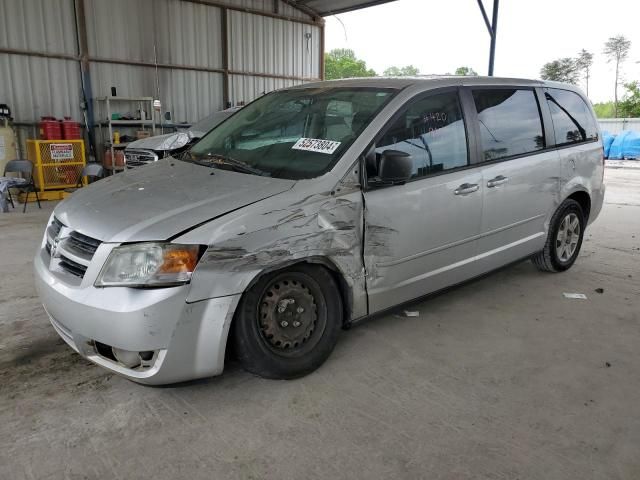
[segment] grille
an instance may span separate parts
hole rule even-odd
[[[126,165],[129,169],[138,167],[146,165],[154,162],[158,160],[158,156],[155,152],[151,151],[143,150],[125,150],[125,155]]]
[[[82,279],[96,251],[100,245],[101,241],[75,231],[68,233],[63,232],[63,237],[58,246],[56,255],[59,259],[58,266],[63,270]],[[45,247],[50,256],[51,254],[53,241],[60,233],[64,226],[58,219],[54,218],[47,230],[47,239]]]
[[[67,240],[67,246],[73,250],[77,251],[85,255],[92,257],[97,249],[101,243],[100,241],[74,231]]]
[[[87,266],[77,263],[61,254],[59,266],[66,271],[72,274],[81,278],[83,277],[87,269]]]
[[[100,245],[101,241],[80,233],[76,231],[72,231],[59,247],[60,259],[59,266],[63,269],[72,274],[82,278],[86,271],[93,256]]]

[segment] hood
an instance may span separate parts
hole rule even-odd
[[[137,140],[132,142],[127,145],[126,150],[135,149],[139,149],[159,151],[172,151],[183,147],[191,141],[191,135],[186,132],[174,132],[176,133],[165,134]]]
[[[166,240],[192,227],[240,208],[288,190],[294,185],[295,181],[259,176],[206,167],[169,158],[140,169],[119,173],[80,189],[56,207],[55,215],[64,224],[81,233],[106,242],[120,242]]]

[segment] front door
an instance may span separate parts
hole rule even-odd
[[[368,160],[368,186],[365,192],[365,220],[364,253],[370,314],[421,296],[474,276],[480,273],[475,261],[477,238],[481,225],[483,182],[480,168],[469,168],[469,159],[466,130],[457,90],[450,90],[411,100],[398,117],[379,134],[375,143],[376,158],[385,150],[398,150],[411,154],[414,164],[412,179],[405,184],[385,186],[377,185],[375,179],[377,162],[373,157]]]

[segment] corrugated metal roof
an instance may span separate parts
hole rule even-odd
[[[290,0],[291,5],[296,5],[302,8],[306,7],[322,16],[337,14],[364,8],[391,2],[396,0]]]

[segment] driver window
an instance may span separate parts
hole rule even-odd
[[[451,92],[430,96],[416,101],[406,109],[396,121],[384,131],[382,136],[376,144],[375,153],[375,165],[368,164],[368,175],[376,176],[382,152],[386,150],[397,150],[405,152],[411,155],[414,164],[412,178],[420,178],[430,174],[468,165],[468,153],[465,128],[457,93]]]

